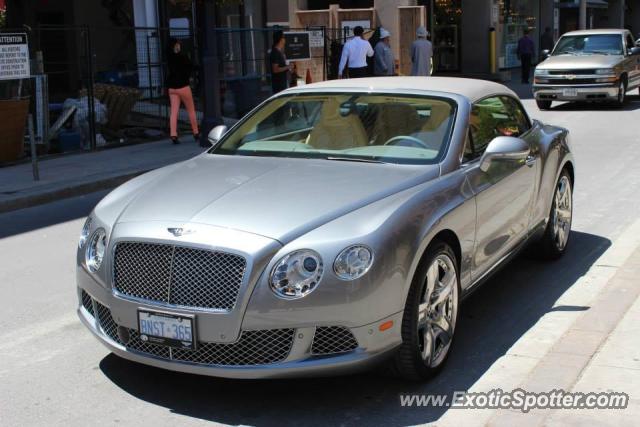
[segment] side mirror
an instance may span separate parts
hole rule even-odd
[[[543,57],[545,59],[549,57],[551,52],[549,49],[545,49],[541,51],[542,58]]]
[[[487,172],[494,161],[499,160],[525,160],[530,152],[530,148],[526,141],[519,138],[513,137],[500,136],[493,139],[487,147],[481,159],[480,168],[483,172]]]
[[[222,137],[226,132],[227,130],[227,126],[223,125],[219,125],[214,128],[209,132],[208,136],[208,140],[209,142],[212,146],[216,144]]]
[[[640,46],[638,46],[631,48],[629,51],[629,55],[640,55]]]

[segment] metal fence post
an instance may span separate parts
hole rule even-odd
[[[89,116],[88,118],[89,128],[90,148],[95,151],[96,147],[96,132],[94,96],[94,81],[93,58],[93,52],[90,28],[86,25],[84,28],[86,42],[87,56],[87,100]]]
[[[36,146],[34,129],[33,118],[32,114],[28,114],[28,129],[30,140],[31,157],[33,177],[35,181],[39,181],[39,170],[37,156],[37,151]]]

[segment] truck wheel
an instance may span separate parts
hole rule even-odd
[[[547,100],[536,100],[536,103],[539,109],[542,110],[548,110],[551,108],[552,102],[553,101]]]
[[[621,78],[620,81],[618,88],[618,93],[616,103],[616,105],[620,107],[624,106],[626,99],[627,84],[624,78]]]

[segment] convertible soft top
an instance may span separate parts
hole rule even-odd
[[[461,95],[473,102],[491,95],[506,94],[517,97],[515,93],[505,86],[491,81],[451,77],[422,77],[404,76],[402,77],[383,77],[348,79],[333,80],[311,84],[289,89],[285,92],[291,93],[322,89],[333,90],[358,90],[376,92],[393,92],[397,90],[405,91],[410,90],[440,92]]]

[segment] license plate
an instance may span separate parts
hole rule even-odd
[[[143,342],[168,346],[176,348],[189,349],[195,349],[194,330],[194,316],[189,316],[177,315],[168,313],[154,312],[143,310],[139,310],[138,315],[140,338]]]
[[[578,96],[578,92],[576,88],[575,90],[574,88],[572,89],[563,89],[563,96],[568,97],[576,97]]]

